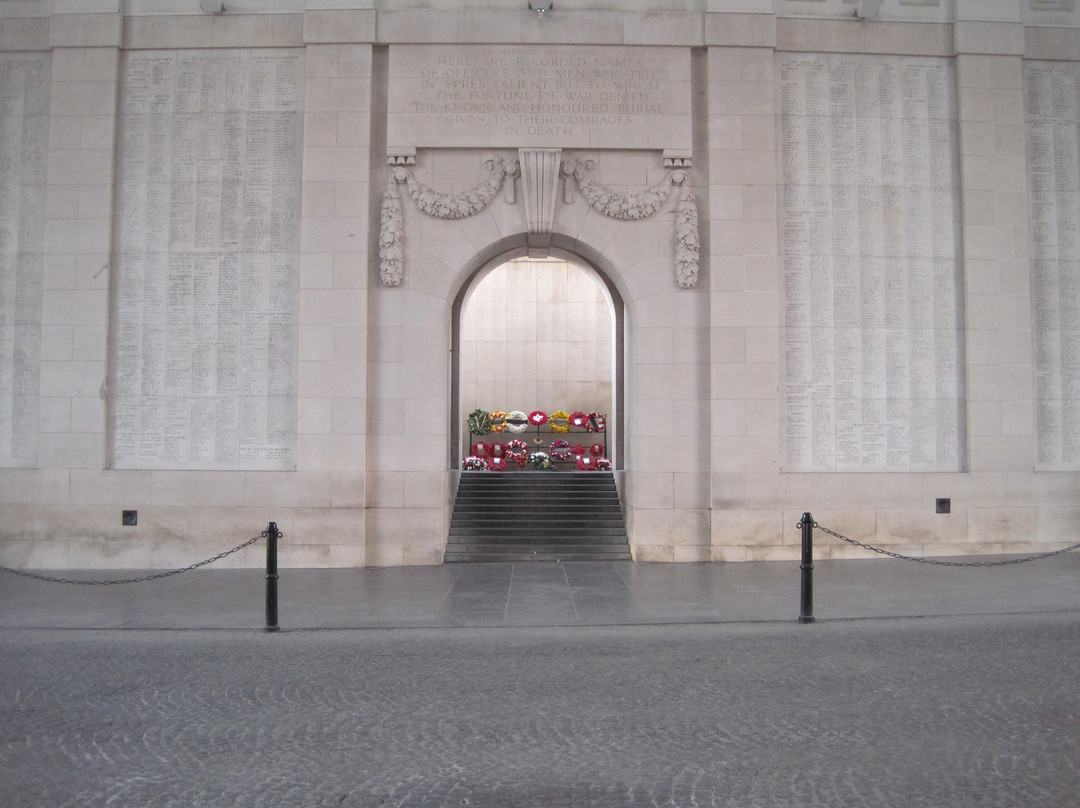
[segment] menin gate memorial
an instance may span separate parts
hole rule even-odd
[[[854,16],[848,0],[755,0],[676,9],[656,1],[621,10],[438,9],[377,1],[359,9],[256,5],[212,15],[179,0],[134,3],[0,4],[0,416],[0,563],[14,567],[183,566],[274,520],[289,537],[281,563],[304,567],[441,563],[462,457],[464,415],[477,407],[460,375],[462,350],[470,350],[493,399],[572,389],[581,366],[603,364],[611,401],[608,438],[634,558],[644,561],[790,560],[798,556],[797,516],[807,511],[868,543],[930,556],[1051,550],[1076,540],[1080,511],[1080,10],[1071,2],[885,2],[873,20]],[[587,311],[611,333],[583,335],[584,308],[546,273],[546,258],[576,265],[594,282]],[[529,296],[475,289],[499,267],[528,258]],[[492,408],[527,410],[539,401],[497,400]],[[142,512],[134,529],[120,523],[127,509]],[[936,513],[936,499],[951,498],[951,514]],[[483,367],[498,355],[504,378]]]

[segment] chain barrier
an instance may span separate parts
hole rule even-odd
[[[1080,543],[1049,552],[1017,558],[1013,558],[994,561],[949,561],[906,555],[887,550],[850,538],[818,524],[813,518],[811,513],[805,512],[797,526],[802,532],[802,550],[799,623],[813,623],[815,619],[813,613],[813,532],[815,528],[839,540],[872,552],[892,558],[930,565],[949,567],[996,567],[1020,564],[1049,558],[1080,549]]]
[[[909,556],[876,547],[842,535],[825,527],[814,521],[812,526],[831,536],[845,542],[872,552],[897,559],[938,566],[955,567],[992,567],[1013,565],[1050,558],[1068,552],[1080,549],[1080,543],[1054,551],[1025,557],[996,561],[978,562],[947,561],[921,557]],[[802,527],[801,521],[798,526]]]
[[[19,576],[52,583],[92,586],[103,586],[138,583],[161,579],[194,570],[213,563],[239,551],[268,536],[269,529],[233,548],[210,558],[185,567],[136,578],[105,580],[83,580],[52,577],[15,569],[0,565],[0,571],[9,573]],[[277,536],[284,535],[278,532]]]

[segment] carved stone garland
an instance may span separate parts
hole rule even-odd
[[[634,221],[649,217],[661,209],[666,202],[670,192],[670,176],[646,191],[636,195],[622,194],[606,188],[588,177],[585,172],[596,168],[593,160],[570,160],[564,164],[564,173],[573,177],[584,198],[593,209],[607,217],[625,221]]]
[[[587,176],[595,167],[594,161],[573,159],[563,164],[563,172],[566,178],[566,203],[570,202],[569,180],[571,176],[591,208],[606,216],[623,221],[635,221],[655,215],[666,203],[673,185],[683,186],[678,202],[674,242],[676,283],[681,288],[694,288],[698,279],[700,251],[696,197],[686,185],[688,176],[683,169],[672,170],[664,180],[646,191],[635,195],[619,193],[606,188]],[[486,209],[496,197],[505,178],[519,173],[517,161],[505,161],[497,157],[485,159],[484,165],[491,175],[473,189],[455,194],[437,192],[417,181],[407,169],[398,167],[391,172],[390,185],[384,195],[381,213],[380,246],[380,276],[385,286],[398,287],[402,281],[404,264],[402,211],[397,185],[404,183],[418,208],[428,216],[449,220],[469,217]],[[513,205],[513,179],[511,179],[509,202]]]
[[[381,212],[380,243],[379,249],[380,265],[380,276],[384,286],[397,287],[402,283],[404,265],[403,230],[401,203],[395,184],[391,184],[384,194]]]
[[[596,164],[590,160],[570,160],[564,166],[564,174],[573,178],[589,206],[603,215],[623,221],[634,221],[649,217],[661,209],[667,201],[672,185],[683,185],[678,204],[674,242],[676,282],[680,288],[693,288],[698,279],[700,251],[696,197],[685,185],[688,178],[683,169],[672,170],[663,181],[642,193],[634,195],[619,193],[606,188],[589,177],[586,172],[594,170]]]
[[[673,176],[672,181],[683,185],[677,208],[675,238],[675,260],[676,282],[679,287],[685,289],[694,287],[697,283],[699,268],[700,246],[698,228],[698,216],[695,194],[685,186],[686,177],[684,172],[677,171],[672,173],[681,177]]]
[[[385,286],[398,287],[402,280],[404,263],[402,210],[397,185],[403,182],[417,207],[424,213],[435,218],[454,220],[472,216],[486,209],[496,197],[506,176],[515,174],[517,170],[516,161],[506,162],[497,156],[484,160],[484,167],[491,175],[473,189],[455,194],[440,193],[416,180],[407,168],[397,167],[391,172],[390,185],[384,194],[381,212],[380,243],[380,277]]]

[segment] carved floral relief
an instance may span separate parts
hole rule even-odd
[[[666,206],[674,186],[681,186],[676,212],[674,246],[675,282],[681,288],[694,288],[698,277],[700,254],[696,197],[687,186],[687,172],[681,168],[670,171],[662,181],[638,194],[625,194],[602,186],[589,175],[596,167],[595,161],[572,158],[562,164],[567,204],[570,200],[570,181],[574,183],[589,206],[604,216],[626,222],[638,221],[654,215]],[[406,167],[392,168],[389,187],[385,193],[381,212],[380,247],[380,277],[385,286],[395,287],[401,284],[404,271],[403,227],[401,201],[397,186],[403,183],[414,203],[421,212],[434,218],[454,220],[473,216],[487,209],[496,198],[506,179],[510,177],[510,190],[507,196],[507,204],[516,204],[513,189],[514,178],[520,173],[518,161],[505,161],[497,156],[483,161],[488,177],[471,189],[456,193],[440,192],[419,182]]]

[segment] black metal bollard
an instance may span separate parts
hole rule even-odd
[[[813,609],[813,518],[810,512],[805,512],[798,526],[802,529],[801,591],[801,609],[799,619],[799,623],[805,624],[814,622]]]
[[[278,599],[277,584],[278,580],[277,543],[280,533],[275,522],[269,522],[266,531],[267,543],[265,599],[265,632],[279,632],[278,617]]]

